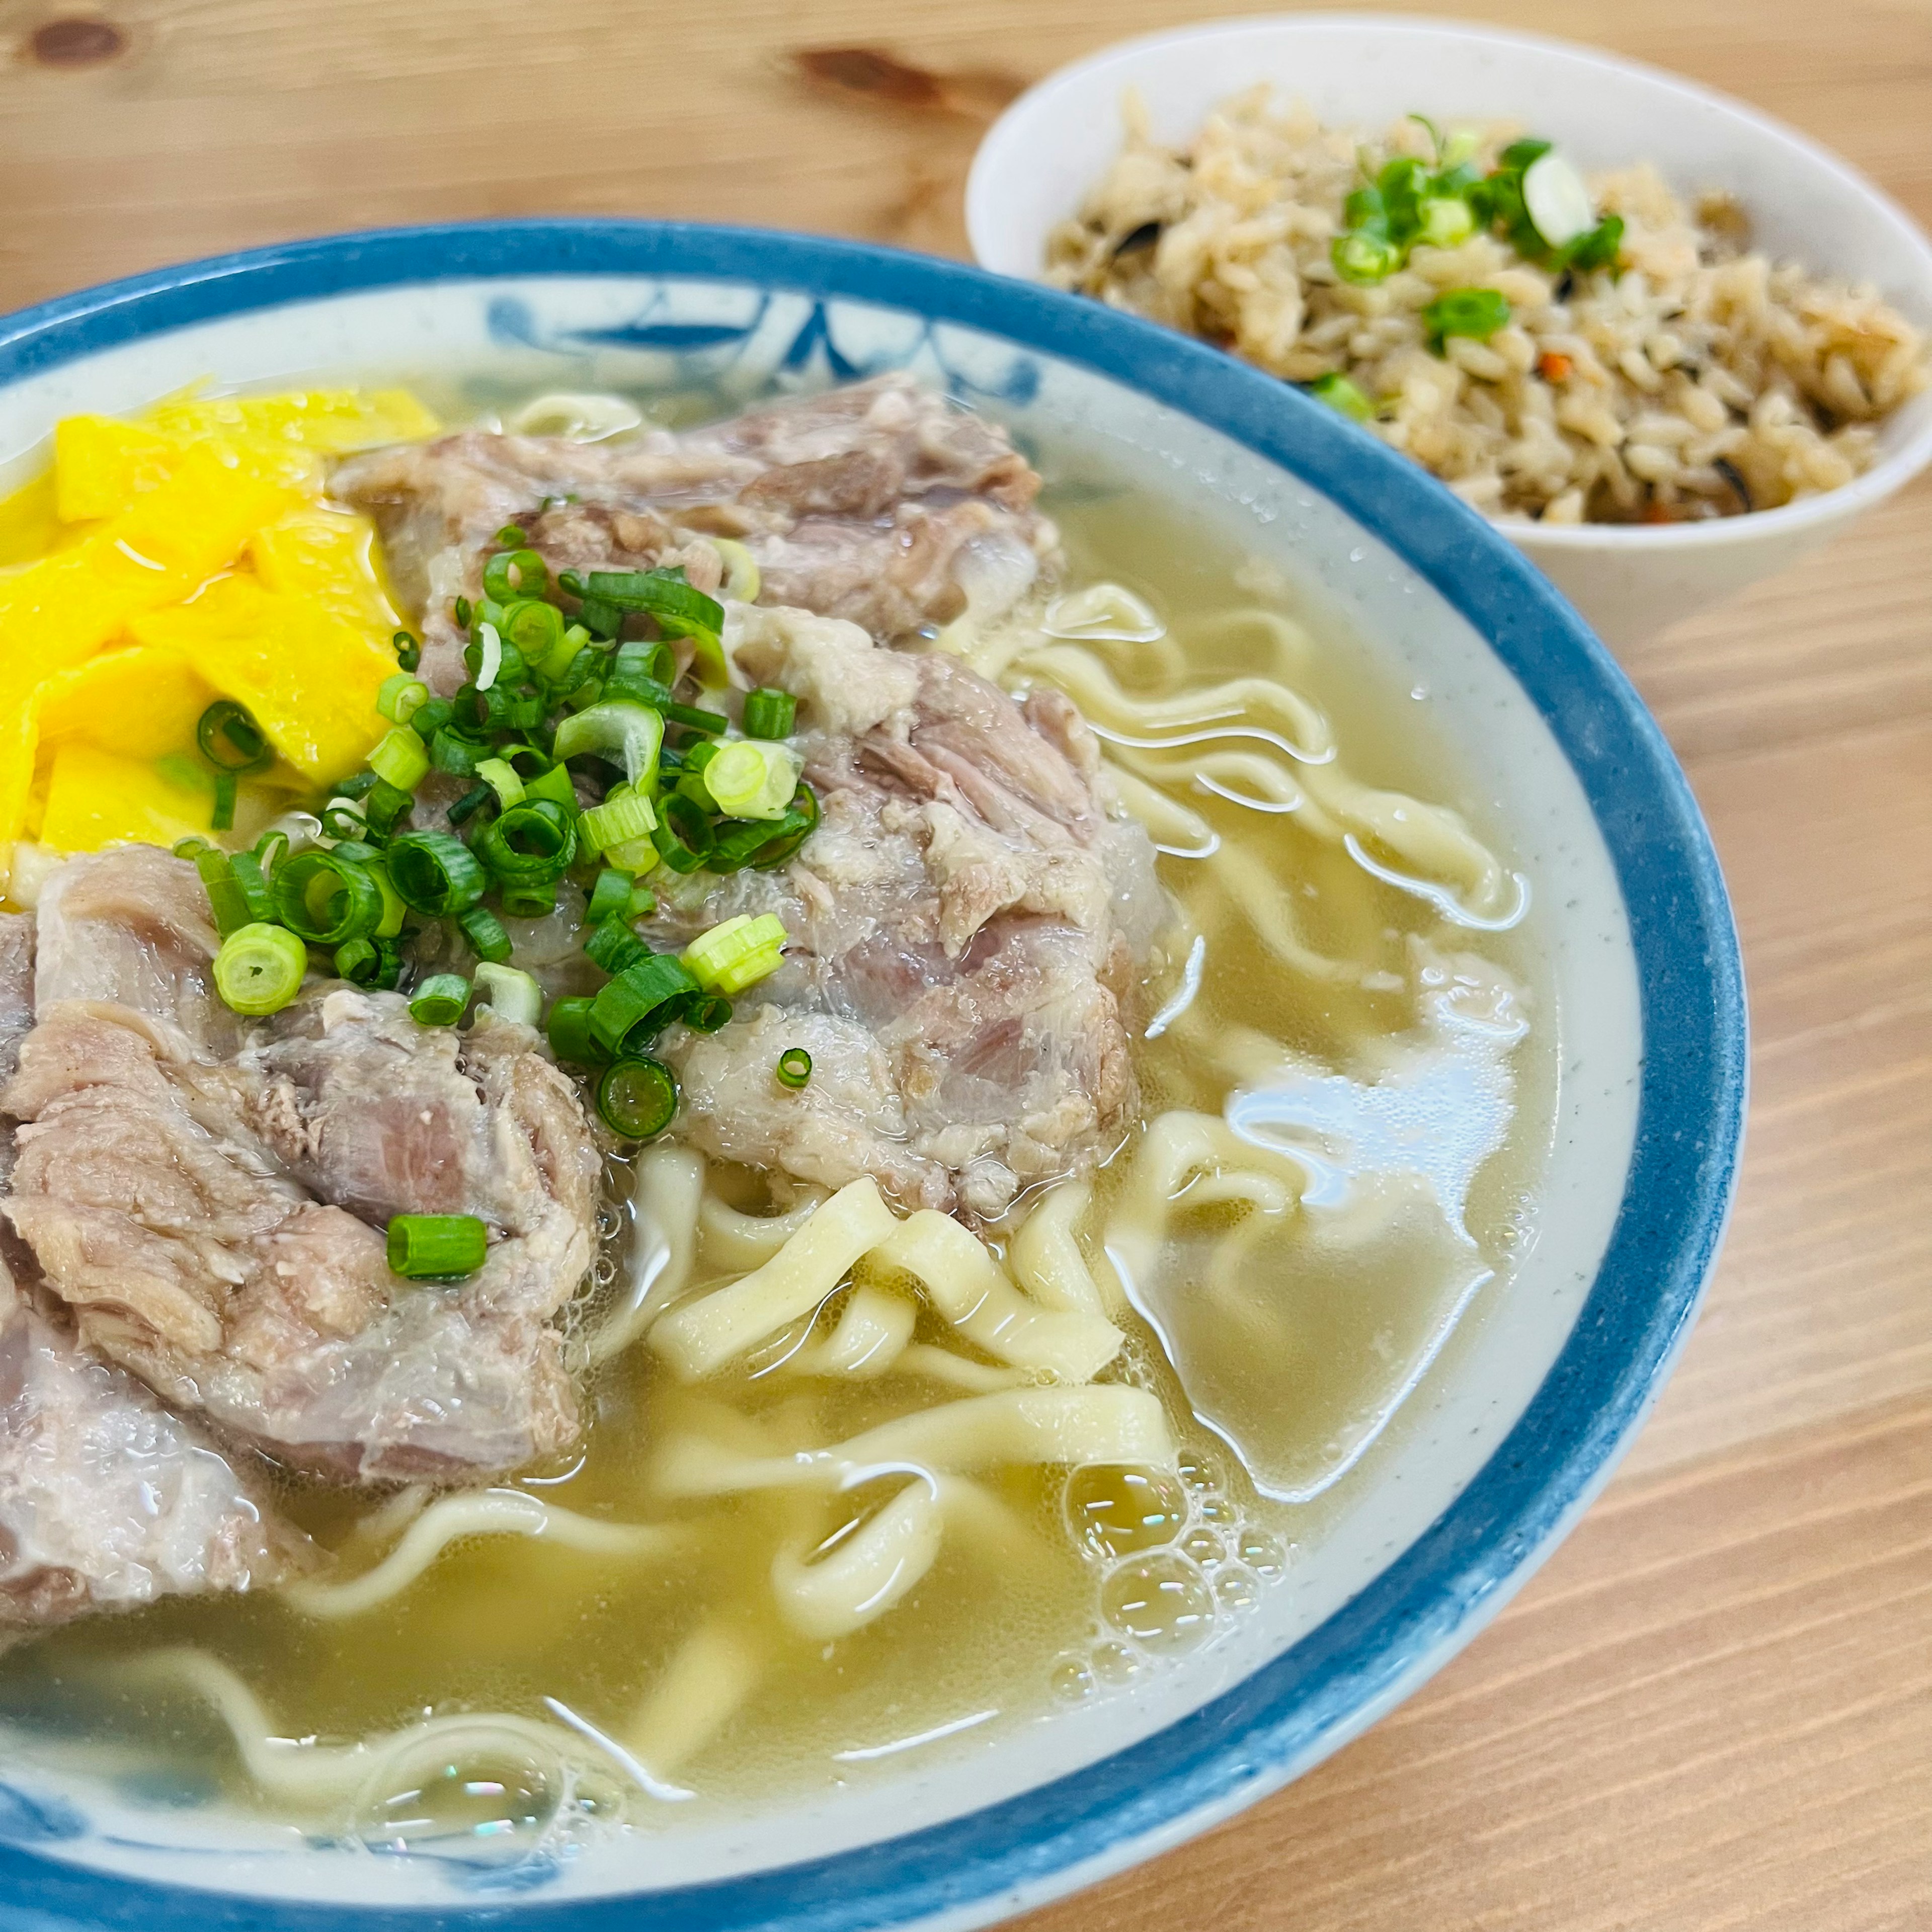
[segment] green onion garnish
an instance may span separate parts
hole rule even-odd
[[[1338,372],[1330,372],[1308,385],[1308,394],[1352,421],[1364,424],[1372,418],[1376,405],[1350,378]]]
[[[392,634],[392,646],[396,652],[400,667],[406,673],[413,674],[420,668],[421,650],[418,642],[410,632],[399,629]]]
[[[392,1273],[410,1280],[458,1280],[476,1273],[483,1265],[487,1256],[488,1236],[485,1224],[475,1216],[398,1215],[390,1220],[387,1231],[387,1261]]]
[[[386,680],[378,692],[377,710],[386,718],[398,725],[408,723],[416,711],[430,698],[428,687],[420,680],[400,670]]]
[[[716,843],[711,821],[702,808],[687,796],[674,792],[662,800],[658,822],[649,835],[664,862],[674,872],[688,874],[702,868]]]
[[[498,545],[514,548],[523,548],[527,542],[526,533],[522,526],[512,523],[505,524],[496,534],[494,541]]]
[[[626,782],[634,789],[654,782],[658,758],[663,740],[664,718],[658,711],[628,700],[601,700],[560,724],[553,742],[553,754],[560,764],[574,756],[593,754],[622,764]]]
[[[500,807],[506,809],[522,802],[525,792],[524,781],[512,764],[500,758],[490,758],[478,762],[476,776],[484,781],[494,790]]]
[[[646,1140],[664,1131],[676,1114],[678,1096],[676,1082],[669,1070],[655,1058],[642,1056],[619,1060],[607,1069],[598,1081],[596,1095],[598,1113],[613,1131],[628,1139]]]
[[[441,973],[424,980],[415,992],[410,1002],[410,1015],[419,1024],[437,1027],[454,1025],[461,1018],[469,1002],[470,984],[460,975]]]
[[[733,994],[776,969],[788,934],[782,921],[771,914],[754,917],[741,914],[714,926],[687,945],[680,958],[701,988]]]
[[[620,917],[608,917],[598,922],[583,946],[586,956],[602,970],[613,976],[652,956],[650,949],[638,939]]]
[[[560,764],[551,764],[534,776],[523,778],[525,798],[530,800],[548,799],[574,812],[577,808],[576,795],[569,771]]]
[[[797,700],[793,694],[772,688],[760,687],[752,691],[745,699],[742,714],[744,733],[750,738],[775,740],[789,737],[794,728]]]
[[[390,730],[368,754],[368,764],[382,781],[403,792],[412,793],[430,769],[430,758],[418,734],[399,725]]]
[[[237,794],[237,780],[235,773],[224,770],[217,774],[214,787],[214,799],[211,820],[211,830],[226,831],[233,826]]]
[[[701,782],[721,812],[738,819],[777,821],[783,818],[796,791],[803,762],[796,751],[782,743],[747,739],[725,744],[703,768]]]
[[[407,721],[410,726],[426,743],[433,740],[440,730],[452,722],[455,715],[454,706],[448,699],[432,696],[415,711]]]
[[[242,926],[226,936],[213,964],[217,992],[231,1010],[249,1018],[270,1015],[287,1006],[298,994],[308,965],[308,951],[300,938],[283,926],[256,922]]]
[[[458,798],[448,808],[446,815],[449,825],[455,826],[462,824],[479,808],[494,796],[491,787],[487,782],[477,784]]]
[[[554,881],[519,885],[504,884],[499,893],[500,909],[505,916],[529,920],[540,919],[555,910],[558,890]]]
[[[487,826],[476,839],[475,852],[499,880],[521,886],[554,880],[569,867],[577,855],[578,837],[574,820],[567,809],[548,799],[514,805]]]
[[[337,976],[364,988],[374,985],[380,975],[382,956],[375,940],[358,938],[335,950],[332,963]]]
[[[1331,244],[1331,260],[1338,274],[1345,282],[1359,286],[1373,285],[1385,280],[1401,266],[1401,250],[1389,238],[1359,229],[1337,236]]]
[[[802,1048],[792,1047],[782,1053],[776,1064],[776,1076],[781,1084],[795,1090],[804,1088],[809,1079],[813,1066],[811,1054]]]
[[[1424,308],[1420,318],[1429,334],[1432,347],[1439,354],[1448,337],[1457,336],[1485,340],[1508,324],[1511,312],[1508,300],[1497,290],[1488,288],[1466,288],[1445,291]]]
[[[547,1018],[546,1030],[553,1053],[559,1060],[582,1066],[602,1065],[610,1057],[598,1045],[590,1029],[591,998],[574,997],[554,1001]]]
[[[196,727],[196,742],[204,757],[220,771],[240,776],[266,770],[273,763],[274,752],[261,728],[246,708],[232,699],[222,698],[211,704],[200,717]]]
[[[386,860],[380,855],[372,855],[360,862],[382,896],[383,910],[372,935],[378,940],[394,940],[401,932],[408,910],[390,879]],[[339,856],[344,848],[339,846],[336,850]]]
[[[668,955],[651,955],[622,971],[595,996],[590,1022],[594,1040],[608,1052],[616,1054],[634,1034],[640,1045],[646,1043],[675,1018],[683,1000],[700,991],[695,980],[676,958]]]
[[[217,932],[224,940],[254,920],[249,903],[230,866],[226,855],[212,847],[205,847],[193,860],[206,890]]]
[[[752,821],[720,826],[709,864],[714,872],[728,872],[746,867],[762,870],[775,869],[787,862],[817,829],[820,813],[815,794],[808,784],[801,783],[784,817],[775,824]]]
[[[481,748],[475,741],[452,725],[436,729],[430,743],[430,762],[437,769],[460,777],[473,776],[479,764]]]
[[[179,858],[193,860],[202,854],[214,849],[211,842],[197,836],[189,835],[176,842],[171,848],[172,855]]]
[[[501,629],[503,640],[518,650],[526,666],[541,665],[562,643],[566,632],[562,615],[556,606],[533,596],[516,598],[507,606]]]
[[[612,867],[601,869],[586,904],[586,921],[593,927],[608,919],[622,919],[627,916],[633,887],[632,876]]]
[[[484,962],[500,964],[509,959],[512,950],[512,942],[500,920],[487,908],[475,904],[459,915],[455,922],[474,952]]]
[[[260,861],[252,852],[235,854],[228,860],[229,869],[248,910],[250,922],[270,922],[275,916],[272,890]]]
[[[517,598],[539,598],[548,583],[548,569],[539,554],[527,548],[518,548],[494,554],[485,563],[482,578],[485,596],[500,604],[507,604]]]
[[[647,836],[656,828],[658,817],[648,799],[628,786],[615,788],[602,803],[585,812],[581,820],[581,836],[587,849],[599,853]]]
[[[274,875],[273,888],[277,916],[294,935],[312,944],[332,950],[357,938],[373,936],[384,914],[383,892],[363,866],[332,851],[304,852],[283,862]]]
[[[501,1018],[534,1028],[541,1022],[543,994],[537,982],[530,974],[510,965],[485,961],[477,968],[474,982],[475,996],[479,1002],[487,1002]]]
[[[732,1018],[733,1009],[730,1000],[720,993],[692,995],[682,1006],[676,1017],[694,1031],[707,1034],[718,1031]]]
[[[476,906],[489,883],[483,866],[462,842],[442,832],[424,831],[406,834],[392,841],[386,855],[390,882],[407,907],[430,916],[445,916]]]
[[[372,834],[387,837],[410,812],[415,802],[412,792],[380,778],[368,794],[364,802],[365,820]]]

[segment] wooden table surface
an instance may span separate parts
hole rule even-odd
[[[1629,666],[1688,767],[1726,864],[1744,937],[1755,1040],[1749,1147],[1733,1227],[1701,1327],[1648,1430],[1583,1525],[1490,1632],[1397,1713],[1299,1784],[1168,1857],[1036,1916],[1029,1931],[1562,1932],[1882,1932],[1932,1927],[1932,488],[1922,482],[1820,556],[1634,653]],[[0,0],[0,308],[185,256],[346,226],[531,212],[671,214],[790,224],[963,254],[960,188],[985,121],[1026,81],[1111,39],[1189,17],[1177,0],[953,0],[950,5],[668,0]],[[1600,44],[1742,94],[1846,154],[1932,226],[1932,0],[1492,0],[1494,20]]]

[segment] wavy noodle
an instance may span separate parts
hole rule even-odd
[[[638,1160],[633,1202],[634,1236],[626,1298],[589,1339],[586,1352],[591,1365],[606,1361],[626,1348],[682,1293],[694,1264],[700,1208],[706,1198],[706,1161],[696,1150],[664,1144],[648,1148]]]
[[[730,1206],[713,1193],[706,1193],[698,1218],[704,1258],[707,1267],[728,1272],[752,1270],[771,1258],[800,1230],[828,1197],[824,1190],[809,1190],[790,1210],[781,1214],[752,1215]]]
[[[829,1640],[850,1634],[892,1608],[929,1571],[941,1548],[946,1523],[937,1483],[916,1472],[914,1479],[884,1506],[839,1536],[808,1548],[809,1535],[783,1544],[772,1560],[771,1581],[781,1616],[795,1632],[813,1640]]]
[[[485,1761],[493,1753],[530,1753],[554,1771],[560,1786],[567,1787],[573,1769],[585,1762],[574,1736],[562,1728],[509,1713],[471,1714],[428,1718],[403,1730],[338,1746],[279,1735],[255,1693],[232,1669],[206,1652],[179,1646],[148,1653],[122,1666],[123,1681],[152,1679],[191,1694],[211,1708],[228,1730],[248,1777],[264,1793],[281,1803],[338,1814],[373,1795],[386,1795],[393,1774],[418,1754],[465,1742],[472,1761]],[[622,1753],[605,1748],[599,1757],[628,1771]]]
[[[1238,918],[1245,922],[1278,962],[1294,974],[1321,983],[1351,986],[1374,991],[1399,991],[1406,982],[1386,970],[1322,954],[1307,943],[1296,923],[1293,899],[1264,862],[1246,851],[1229,847],[1218,859],[1219,877],[1210,887],[1196,890],[1189,898],[1189,910],[1210,940]]]
[[[418,1580],[452,1542],[480,1535],[512,1534],[536,1538],[584,1552],[620,1558],[667,1554],[685,1540],[676,1529],[652,1526],[618,1524],[583,1516],[519,1490],[495,1489],[442,1498],[415,1519],[393,1550],[371,1570],[350,1580],[302,1580],[283,1587],[281,1598],[303,1615],[326,1621],[359,1616],[394,1599]]]
[[[1009,1246],[1008,1263],[1018,1280],[1045,1307],[1113,1318],[1126,1312],[1124,1304],[1110,1301],[1088,1265],[1076,1232],[1091,1205],[1092,1188],[1090,1182],[1079,1179],[1047,1190],[1012,1238]]]
[[[658,1778],[674,1774],[718,1734],[748,1699],[770,1665],[770,1646],[743,1629],[721,1619],[702,1624],[682,1642],[622,1733],[628,1750]]]
[[[812,1324],[806,1324],[800,1343],[787,1351],[776,1365],[790,1374],[857,1378],[873,1378],[899,1364],[910,1341],[918,1319],[914,1303],[876,1284],[862,1282],[850,1291],[830,1334],[811,1342]]]

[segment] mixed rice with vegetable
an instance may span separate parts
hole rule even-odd
[[[1141,103],[1128,97],[1125,148],[1078,213],[1049,238],[1048,279],[1217,343],[1317,395],[1429,468],[1486,514],[1552,522],[1678,522],[1768,508],[1846,484],[1876,460],[1878,423],[1928,382],[1926,338],[1869,286],[1853,286],[1754,251],[1743,209],[1714,194],[1689,208],[1648,164],[1585,181],[1551,143],[1490,129],[1444,131],[1414,116],[1378,140],[1322,125],[1262,86],[1222,104],[1186,149],[1154,143]]]

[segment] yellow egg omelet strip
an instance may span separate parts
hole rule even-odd
[[[168,846],[190,834],[206,835],[210,806],[210,788],[182,784],[162,772],[152,760],[125,758],[80,739],[69,739],[55,750],[40,834],[44,844],[61,851],[92,851],[114,840],[136,839]]]
[[[46,681],[40,689],[39,736],[43,744],[82,736],[100,748],[124,758],[154,760],[194,746],[196,726],[206,709],[219,694],[178,652],[140,646],[108,651]]]
[[[310,599],[268,590],[254,578],[238,573],[214,583],[188,604],[141,615],[130,626],[136,642],[178,652],[211,686],[246,705],[279,754],[314,782],[324,784],[353,770],[387,726],[375,706],[381,685],[396,669],[394,656],[359,627],[344,621]]]

